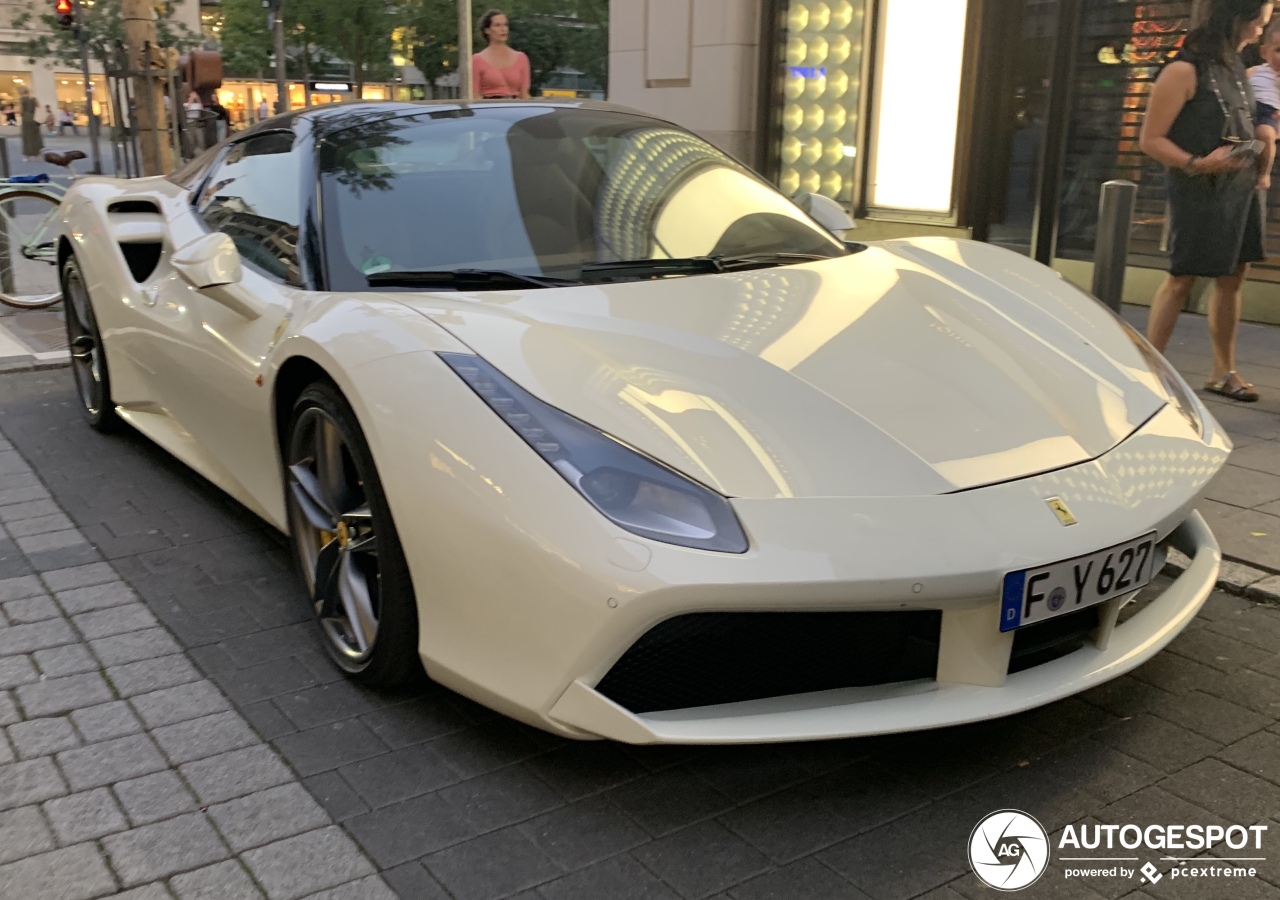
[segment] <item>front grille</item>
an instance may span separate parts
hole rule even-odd
[[[634,713],[712,705],[848,687],[876,685],[936,676],[941,611],[893,612],[750,612],[685,614],[659,623],[634,643],[597,685],[595,690]]]
[[[1015,633],[1008,672],[1011,674],[1053,661],[1083,647],[1100,623],[1100,604],[1018,629]]]

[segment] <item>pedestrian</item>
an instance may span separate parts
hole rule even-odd
[[[30,161],[38,157],[43,147],[38,119],[39,109],[38,100],[24,87],[20,92],[22,148],[24,160]]]
[[[59,112],[59,126],[58,128],[59,136],[64,136],[68,128],[72,129],[73,134],[78,136],[78,130],[75,121],[74,114],[70,108],[63,106]]]
[[[216,141],[219,142],[224,139],[230,132],[230,113],[221,103],[216,93],[212,97],[208,108],[215,116],[215,127]]]
[[[526,54],[510,47],[508,43],[510,27],[508,17],[501,10],[491,9],[480,18],[478,28],[487,45],[485,49],[473,56],[473,99],[529,99],[531,77],[529,60]]]
[[[44,107],[45,114],[44,119],[44,123],[46,131],[49,136],[54,136],[56,133],[57,119],[50,106],[47,103]]]
[[[1256,402],[1260,394],[1235,371],[1235,353],[1243,284],[1249,263],[1265,259],[1262,209],[1257,191],[1259,158],[1254,138],[1256,103],[1239,52],[1258,38],[1272,15],[1271,0],[1204,0],[1198,3],[1181,50],[1163,68],[1152,87],[1140,136],[1141,150],[1165,166],[1170,220],[1170,272],[1152,299],[1146,334],[1155,348],[1163,353],[1198,276],[1216,280],[1208,317],[1213,356],[1211,377],[1204,389],[1238,400]]]
[[[193,122],[199,119],[204,106],[199,96],[195,91],[191,91],[188,96],[184,105],[186,117],[188,122]]]
[[[260,100],[257,110],[257,116],[259,122],[271,116],[266,98],[263,95]]]
[[[12,102],[7,102],[4,106],[3,112],[5,117],[5,125],[15,126],[18,124],[17,117],[17,109]]]
[[[1256,98],[1256,124],[1255,137],[1264,143],[1259,168],[1258,189],[1269,190],[1272,166],[1274,162],[1277,136],[1280,131],[1280,16],[1269,22],[1264,32],[1259,50],[1263,64],[1248,69],[1249,81]]]

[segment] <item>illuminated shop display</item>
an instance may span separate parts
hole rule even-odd
[[[851,199],[859,147],[864,21],[864,0],[791,0],[787,7],[783,62],[785,69],[778,184],[787,194],[819,193],[845,203]]]
[[[880,40],[873,156],[868,199],[869,206],[947,214],[952,209],[954,169],[967,11],[967,0],[882,0],[879,27]]]

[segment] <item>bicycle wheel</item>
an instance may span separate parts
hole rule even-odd
[[[41,190],[0,188],[0,302],[16,307],[31,309],[51,306],[61,299],[56,263],[57,249],[57,217],[60,199]]]

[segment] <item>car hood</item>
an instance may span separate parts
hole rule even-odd
[[[939,239],[880,242],[851,257],[747,272],[521,292],[393,296],[427,315],[534,395],[733,498],[932,495],[1008,480],[1096,458],[1126,438],[1168,401],[1113,314],[1045,267],[990,245]]]

